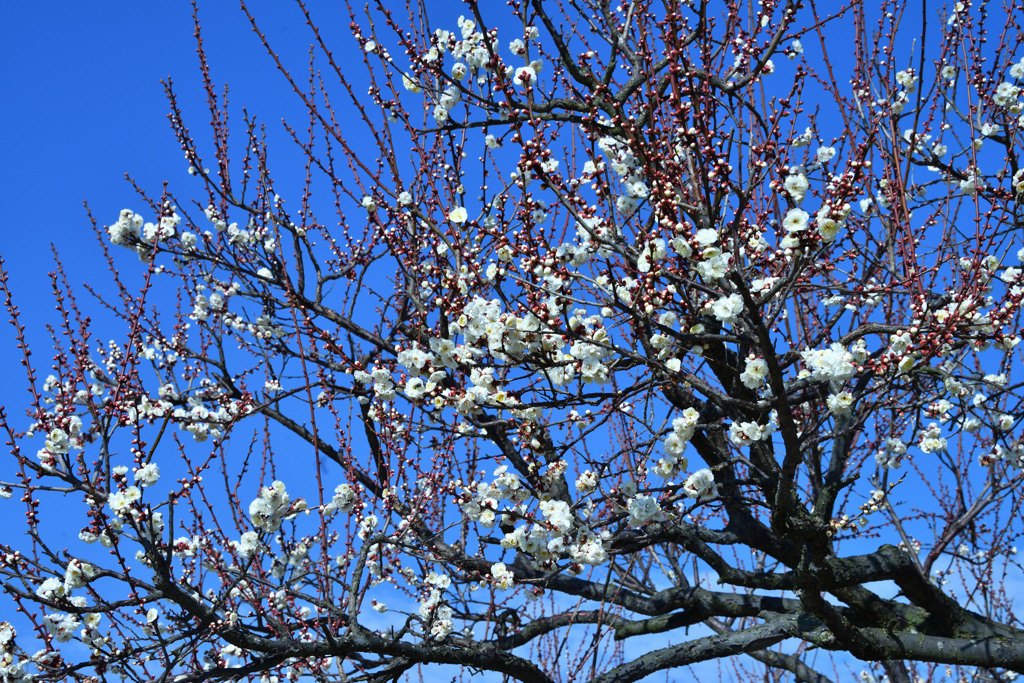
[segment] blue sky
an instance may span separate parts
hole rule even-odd
[[[20,238],[5,245],[4,253],[15,273],[29,273],[43,267],[37,257],[51,240],[67,251],[80,238],[85,224],[82,202],[89,198],[101,216],[132,200],[132,190],[122,177],[127,170],[148,185],[173,174],[179,158],[168,128],[160,79],[172,73],[181,78],[194,71],[194,54],[183,48],[181,37],[190,35],[188,6],[175,3],[108,2],[101,13],[92,4],[59,2],[55,3],[18,3],[8,8],[10,20],[3,23],[0,45],[7,68],[2,81],[4,108],[0,111],[5,153],[2,184],[10,227],[21,225]]]
[[[129,171],[146,187],[159,189],[159,181],[181,174],[181,158],[165,118],[167,108],[159,81],[171,73],[186,83],[195,72],[195,56],[183,40],[191,34],[189,10],[185,3],[106,2],[100,12],[92,2],[13,3],[6,11],[8,18],[0,27],[0,48],[6,68],[0,83],[3,104],[0,120],[6,162],[0,172],[8,240],[2,250],[18,303],[30,324],[45,321],[53,310],[46,273],[55,267],[48,246],[53,242],[68,261],[74,283],[102,278],[102,256],[91,231],[82,202],[88,200],[99,222],[112,221],[121,207],[134,206],[137,199],[123,175]],[[5,332],[0,351],[6,373],[17,372],[10,335]],[[15,417],[21,412],[7,385],[3,400]],[[23,384],[15,374],[17,389]]]

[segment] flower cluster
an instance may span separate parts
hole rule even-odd
[[[733,255],[719,243],[721,238],[717,230],[710,228],[705,228],[697,231],[693,238],[692,242],[687,240],[681,235],[672,240],[673,248],[679,256],[688,259],[696,253],[700,259],[696,267],[698,273],[707,283],[713,283],[725,276],[729,269]],[[735,302],[728,297],[724,297],[727,301],[719,304],[727,313],[735,308]],[[681,232],[684,228],[683,224],[678,224],[676,230]]]
[[[1005,446],[1002,444],[995,444],[991,452],[979,456],[979,464],[983,466],[990,466],[998,462],[1002,462],[1012,467],[1019,469],[1024,470],[1024,441],[1019,441],[1011,446]]]
[[[134,480],[139,486],[144,488],[153,485],[158,481],[160,474],[158,465],[155,463],[148,463],[134,472]]]
[[[930,453],[946,449],[947,441],[942,435],[941,427],[937,423],[932,423],[926,428],[922,432],[917,446],[925,453]]]
[[[43,448],[37,452],[37,456],[43,469],[52,471],[58,469],[58,457],[65,456],[73,449],[83,449],[82,429],[83,423],[79,416],[75,415],[67,418],[64,422],[66,428],[56,427],[52,428],[47,435]]]
[[[493,69],[492,53],[497,53],[497,42],[495,33],[485,34],[477,30],[475,21],[460,15],[457,34],[447,30],[437,29],[432,36],[432,46],[418,57],[418,70],[439,68],[433,64],[438,63],[444,53],[449,52],[455,61],[449,72],[450,78],[441,76],[451,84],[433,93],[435,104],[433,114],[435,122],[440,126],[448,122],[451,110],[461,101],[465,86],[461,83],[469,76],[473,76],[477,84],[481,86],[488,82],[488,75]],[[543,66],[541,60],[534,60],[529,65],[518,68],[504,65],[502,72],[517,85],[524,86],[536,84],[537,74]],[[413,93],[421,93],[425,86],[414,75],[402,74],[403,88]],[[364,45],[366,52],[381,53],[387,62],[391,58],[372,40],[367,40]],[[513,41],[509,49],[518,56],[525,54],[525,45],[520,41]]]
[[[528,492],[520,486],[518,475],[507,472],[507,468],[501,466],[495,471],[496,481],[489,485],[482,482],[478,484],[475,491],[467,488],[467,494],[471,494],[462,505],[463,513],[470,519],[479,523],[486,528],[492,528],[496,520],[496,512],[499,500],[506,499],[511,500],[515,504],[523,502],[528,498]]]
[[[50,635],[62,644],[70,641],[74,635],[75,630],[82,624],[76,615],[64,613],[54,613],[45,615],[44,623]],[[82,597],[81,601],[84,605],[85,600]]]
[[[168,241],[176,235],[178,225],[182,222],[178,214],[173,212],[160,218],[157,223],[146,222],[144,218],[128,209],[123,209],[115,223],[107,227],[107,232],[112,244],[133,248],[138,254],[140,259],[144,261],[149,259],[156,244]]]
[[[108,504],[113,512],[119,516],[124,516],[132,504],[141,498],[141,490],[135,486],[128,486],[122,490],[115,492],[108,497]]]
[[[505,563],[501,562],[496,562],[491,567],[491,575],[497,588],[501,590],[507,590],[513,585],[514,579],[513,573],[507,569]]]
[[[885,448],[878,451],[875,455],[875,461],[881,467],[886,467],[892,469],[898,469],[902,463],[902,458],[907,452],[907,446],[902,439],[891,437],[885,440]]]
[[[348,484],[341,484],[336,487],[331,501],[324,506],[324,515],[327,516],[337,513],[345,514],[350,512],[355,508],[357,501],[357,495],[355,490]]]
[[[307,508],[306,502],[301,499],[292,502],[284,484],[280,481],[274,481],[271,486],[262,488],[259,497],[252,501],[249,507],[250,519],[254,527],[270,532],[277,531],[284,520],[291,519]]]
[[[250,558],[265,548],[259,541],[259,533],[255,531],[249,531],[242,534],[240,541],[237,543],[236,548],[239,554],[245,558]],[[186,540],[185,551],[194,553],[189,544]]]
[[[774,431],[774,424],[760,425],[755,422],[735,422],[730,425],[728,436],[731,443],[738,447],[745,447],[750,445],[755,442],[768,439]]]
[[[425,624],[429,624],[429,635],[432,640],[442,641],[450,635],[454,629],[453,612],[451,608],[443,602],[443,592],[451,585],[451,579],[446,575],[430,572],[425,581],[430,588],[428,594],[421,602],[418,610],[418,614]]]
[[[662,521],[666,518],[656,498],[648,495],[640,494],[630,498],[627,504],[627,510],[629,514],[629,521],[630,525],[638,527],[643,525],[651,521]]]
[[[784,182],[785,189],[794,202],[798,204],[803,202],[809,187],[808,179],[800,169],[794,168],[786,178]]]
[[[581,473],[577,479],[575,485],[580,494],[587,494],[597,490],[599,481],[596,473],[589,469]]]
[[[16,646],[16,639],[17,633],[13,625],[4,620],[0,625],[0,680],[9,681],[13,683],[30,680],[22,662],[16,660],[17,653]]]
[[[751,357],[747,359],[744,371],[740,376],[740,380],[748,389],[757,390],[761,385],[768,374],[768,363],[763,359]]]
[[[683,486],[683,491],[688,497],[696,499],[699,502],[706,502],[718,496],[718,492],[713,473],[710,469],[701,469],[691,475],[685,482]]]
[[[204,293],[207,289],[206,285],[199,284],[196,289],[197,293],[195,298],[192,317],[198,321],[207,321],[211,315],[219,315],[226,324],[230,324],[234,329],[251,329],[252,326],[246,325],[240,317],[234,316],[228,312],[228,299],[240,290],[240,284],[236,282],[225,285],[217,285],[208,296]]]
[[[73,596],[72,591],[83,587],[96,576],[96,570],[92,565],[73,558],[68,563],[63,581],[56,577],[47,578],[36,590],[36,595],[48,603],[68,603],[77,609],[75,614],[60,612],[49,613],[44,616],[43,622],[50,636],[60,643],[67,643],[74,637],[76,629],[84,625],[83,638],[87,636],[89,630],[98,626],[101,616],[96,613],[87,613],[82,610],[87,604],[85,596]],[[1,622],[0,627],[0,676],[5,676],[2,680],[21,680],[16,677],[10,677],[12,672],[22,671],[13,661],[12,641],[17,632],[6,622]]]
[[[693,408],[686,408],[681,415],[673,420],[673,432],[666,437],[662,445],[666,455],[658,461],[655,470],[659,475],[667,479],[686,469],[688,462],[685,457],[681,457],[694,432],[699,420],[699,413]]]
[[[841,382],[851,378],[855,375],[856,369],[854,356],[841,343],[832,343],[829,349],[808,349],[801,352],[801,356],[811,375],[814,379]]]
[[[210,438],[219,439],[223,433],[224,427],[237,418],[245,415],[252,411],[252,405],[236,401],[222,402],[215,410],[211,410],[206,404],[205,391],[191,395],[186,401],[187,407],[179,407],[174,409],[173,416],[182,430],[190,433],[196,442],[203,442]]]
[[[721,297],[712,304],[711,308],[715,318],[724,324],[733,324],[737,322],[739,314],[743,312],[744,308],[742,297],[738,294],[733,293],[727,296]]]
[[[559,559],[568,559],[576,563],[597,565],[606,561],[608,556],[601,537],[594,534],[589,528],[578,524],[568,503],[562,500],[541,499],[537,509],[544,519],[539,519],[531,526],[520,526],[505,534],[500,543],[503,548],[518,550],[543,566],[553,566]],[[513,519],[532,518],[526,503],[535,496],[523,485],[518,476],[503,466],[495,469],[493,483],[481,483],[466,489],[460,505],[465,516],[486,528],[493,527],[499,514]],[[541,486],[553,487],[566,468],[554,463],[541,479]],[[577,484],[583,490],[592,482],[596,486],[596,476],[583,474]],[[512,502],[512,507],[504,510],[499,509],[499,500]]]
[[[72,591],[85,586],[85,584],[95,576],[95,569],[91,564],[72,558],[69,562],[66,570],[63,589],[65,595],[70,595]]]

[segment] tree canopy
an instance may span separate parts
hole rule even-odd
[[[1011,680],[1024,669],[1024,631],[1014,609],[1022,574],[1015,547],[1022,532],[1021,315],[1024,217],[1022,12],[990,3],[876,3],[551,0],[465,1],[461,14],[382,0],[350,10],[351,28],[318,24],[316,4],[295,3],[311,45],[307,63],[292,63],[244,1],[241,13],[306,112],[304,120],[264,127],[255,102],[240,112],[216,83],[196,9],[196,37],[208,111],[185,111],[168,80],[169,118],[191,174],[94,223],[110,273],[110,287],[73,287],[59,271],[50,370],[37,363],[19,312],[17,283],[2,281],[33,399],[1,412],[8,442],[0,483],[9,530],[1,535],[0,675],[4,681],[386,681],[416,675],[620,683],[719,659],[719,676],[736,680],[958,680]],[[299,149],[304,167],[275,167],[274,148]]]

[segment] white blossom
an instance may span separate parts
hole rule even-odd
[[[537,76],[535,67],[531,66],[523,66],[515,69],[514,73],[513,82],[517,85],[525,88],[534,85],[537,81]]]
[[[508,570],[505,564],[501,562],[496,562],[491,567],[491,574],[497,587],[502,590],[506,590],[512,587],[514,577],[511,571]]]
[[[249,507],[250,519],[254,527],[271,532],[278,530],[284,520],[292,518],[307,508],[305,501],[300,499],[292,503],[290,496],[287,492],[284,483],[275,480],[272,485],[261,489],[259,497],[252,501]]]
[[[563,501],[549,500],[551,501],[542,501],[539,506],[542,513],[548,521],[561,533],[567,533],[572,529],[574,524],[572,515],[568,504]]]
[[[718,231],[712,228],[702,228],[697,231],[694,237],[700,247],[703,248],[717,243],[719,239],[719,235]]]
[[[95,574],[95,568],[90,564],[82,562],[76,559],[71,559],[68,564],[65,574],[64,584],[63,588],[66,595],[70,595],[73,590],[83,587]]]
[[[468,218],[468,211],[463,207],[459,206],[451,210],[448,217],[450,221],[457,224],[461,224],[466,222]]]
[[[899,71],[896,75],[896,82],[909,92],[913,92],[915,90],[918,79],[913,70],[909,69],[907,70]]]
[[[728,253],[722,253],[705,260],[697,264],[697,270],[701,277],[708,281],[713,281],[724,277],[728,271],[732,255]]]
[[[139,499],[141,495],[140,489],[134,486],[130,486],[123,491],[119,491],[109,496],[108,503],[112,511],[116,514],[120,514],[126,511],[130,507],[132,503]]]
[[[837,235],[841,225],[839,222],[830,218],[824,218],[817,221],[817,233],[821,236],[823,241],[827,243],[833,241]]]
[[[629,523],[633,526],[641,526],[650,521],[659,521],[664,519],[664,515],[656,499],[648,495],[639,495],[630,498],[627,504],[627,510],[629,513]]]
[[[841,343],[833,343],[829,349],[819,350],[805,350],[801,352],[801,356],[814,377],[821,380],[842,381],[849,379],[856,373],[852,355]]]
[[[729,438],[730,442],[739,447],[746,447],[757,441],[765,440],[773,433],[774,429],[773,424],[761,425],[755,422],[735,422],[730,425],[729,434]]]
[[[719,298],[712,306],[712,311],[717,320],[725,324],[732,324],[736,322],[739,314],[743,312],[744,308],[742,297],[738,294],[733,293],[728,296]]]
[[[845,390],[836,394],[830,394],[827,400],[827,405],[830,411],[836,415],[843,415],[850,412],[853,402],[853,398],[851,394]]]
[[[931,423],[928,428],[922,431],[920,440],[918,444],[919,448],[925,453],[930,453],[946,449],[947,440],[941,436],[941,428],[935,423]]]
[[[713,474],[710,469],[702,469],[689,476],[683,486],[683,491],[688,497],[696,499],[700,502],[704,502],[710,499],[717,497],[718,493]]]
[[[809,184],[806,176],[799,172],[790,174],[786,179],[784,183],[785,188],[795,203],[801,203],[803,200],[809,187]]]
[[[809,216],[807,212],[797,208],[793,208],[788,211],[786,216],[783,220],[783,227],[789,232],[799,232],[805,230],[808,224]]]
[[[598,479],[597,474],[590,470],[587,470],[580,474],[576,481],[576,489],[582,494],[586,494],[592,492],[597,489],[598,483]]]
[[[134,481],[144,488],[152,485],[156,483],[160,475],[159,468],[156,463],[149,463],[135,471],[134,476]]]
[[[409,75],[403,74],[402,80],[403,86],[407,91],[414,93],[419,93],[422,91],[422,87]]]

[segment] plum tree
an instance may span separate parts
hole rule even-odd
[[[307,78],[299,76],[243,1],[243,12],[307,112],[306,126],[285,124],[305,167],[271,172],[271,135],[247,113],[229,136],[227,100],[215,87],[201,37],[198,43],[213,145],[196,139],[169,84],[170,121],[189,163],[191,200],[165,189],[101,228],[115,293],[91,304],[120,319],[114,342],[61,277],[52,374],[40,384],[7,279],[3,284],[34,394],[27,432],[3,414],[10,445],[1,478],[7,514],[22,501],[28,535],[3,538],[0,571],[9,616],[0,626],[3,680],[396,680],[423,667],[465,677],[483,671],[523,681],[628,681],[716,659],[735,680],[889,680],[1010,680],[1024,669],[1024,633],[1015,612],[1022,481],[1020,338],[1024,239],[1020,31],[1021,12],[968,1],[910,16],[912,3],[667,0],[516,0],[503,5],[466,0],[461,16],[380,0],[352,16],[350,50],[298,2],[313,45]],[[76,526],[72,544],[54,534],[55,524]]]

